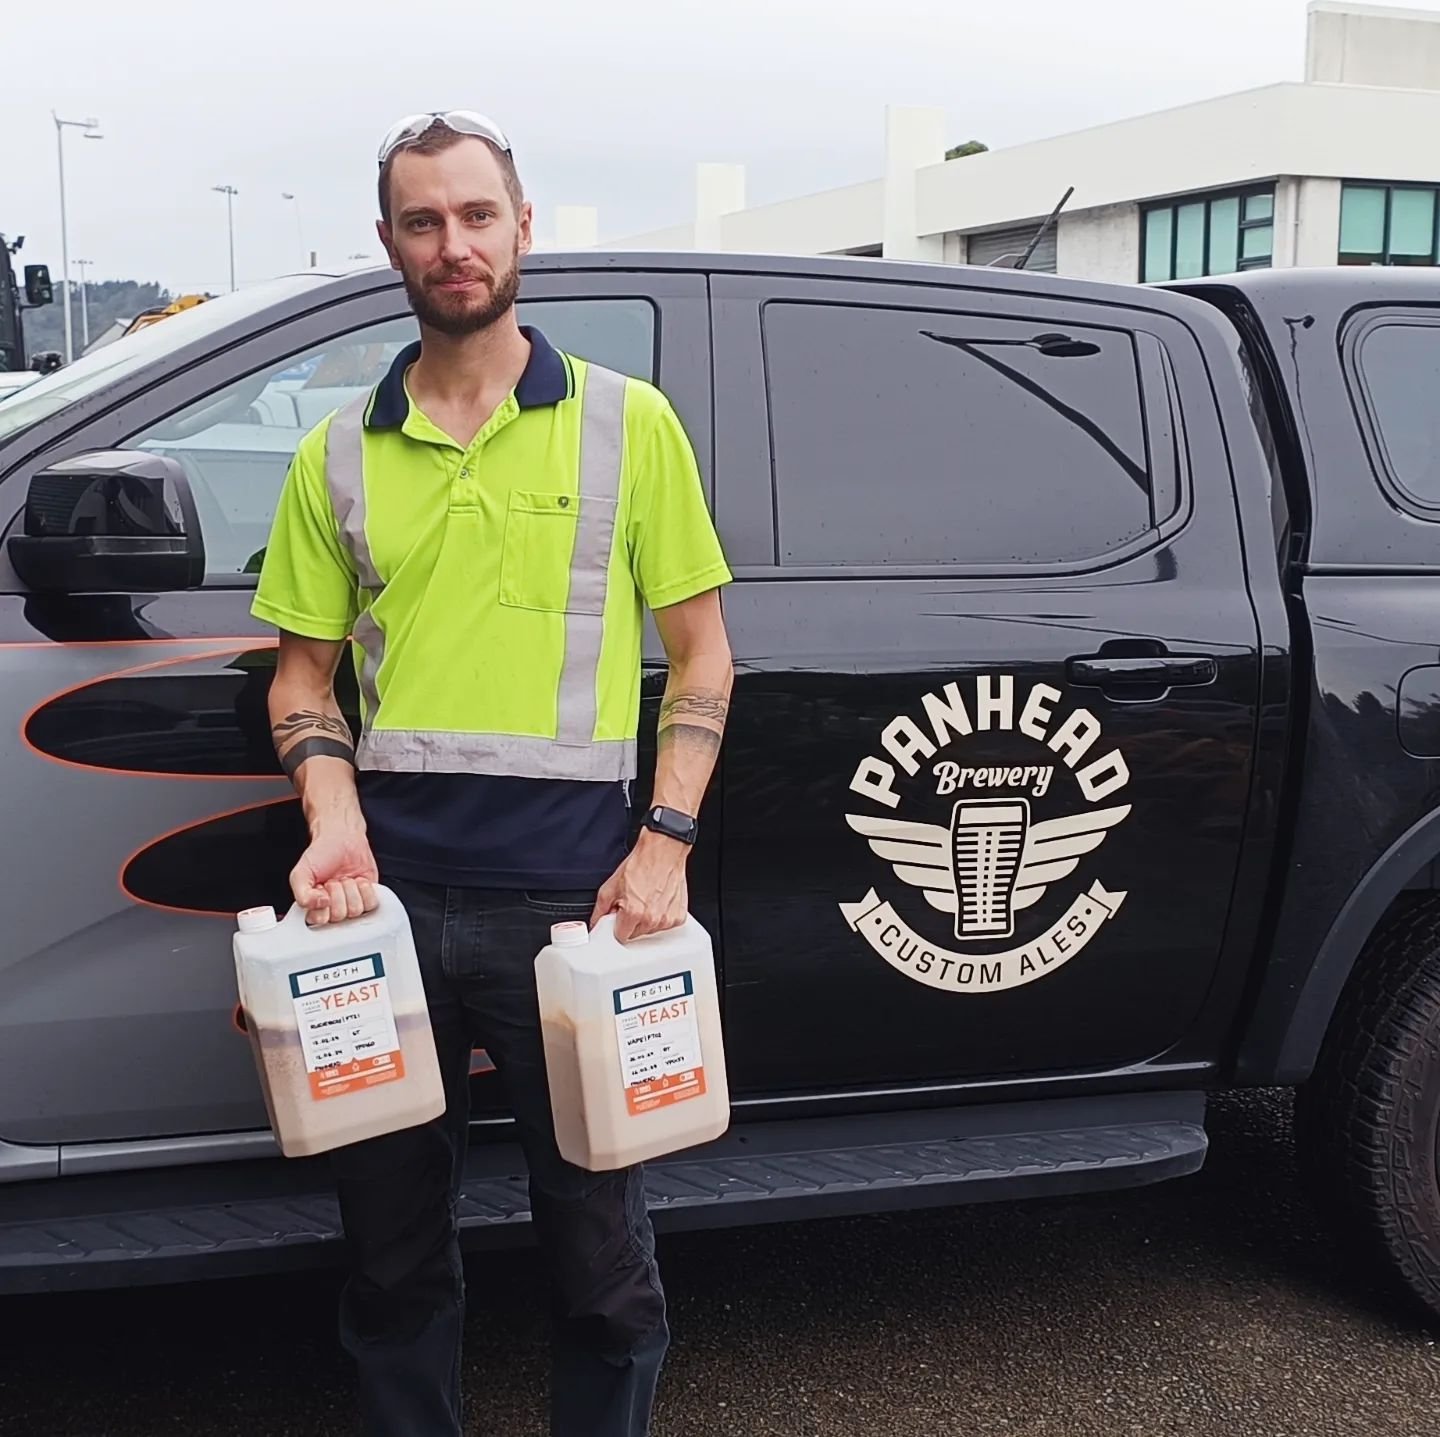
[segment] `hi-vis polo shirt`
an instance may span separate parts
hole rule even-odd
[[[691,444],[667,399],[652,385],[597,370],[553,348],[539,331],[525,327],[532,355],[516,387],[465,449],[431,422],[408,395],[406,372],[419,356],[418,344],[402,351],[361,412],[337,411],[303,439],[283,486],[252,610],[258,618],[296,634],[330,641],[352,636],[363,711],[357,775],[361,804],[381,875],[440,883],[553,889],[593,887],[607,879],[624,856],[638,719],[644,607],[663,608],[729,582],[731,576],[707,509]],[[587,492],[608,463],[595,434],[606,379],[614,415],[624,395],[611,499]],[[363,481],[336,460],[348,442],[363,456]],[[608,548],[608,568],[595,552],[585,570],[581,551],[598,543]]]

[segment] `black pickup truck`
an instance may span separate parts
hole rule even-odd
[[[718,945],[735,1122],[723,1140],[652,1165],[649,1194],[662,1230],[1115,1188],[1190,1174],[1204,1161],[1206,1094],[1243,1085],[1295,1085],[1311,1179],[1418,1298],[1440,1312],[1440,291],[1433,270],[1272,271],[1164,288],[1074,282],[1010,271],[852,260],[584,253],[528,261],[521,316],[562,347],[664,387],[690,430],[736,579],[724,600],[739,669],[731,725],[692,862],[693,908]],[[230,937],[237,908],[287,899],[285,876],[302,840],[299,814],[271,753],[264,714],[275,640],[247,611],[274,501],[298,438],[377,379],[415,328],[394,274],[290,277],[183,313],[43,379],[0,409],[0,764],[5,796],[0,903],[0,1291],[117,1284],[334,1260],[338,1224],[324,1163],[276,1156],[247,1045],[235,1027]],[[522,1167],[484,1053],[475,1054],[476,1136],[460,1214],[470,1243],[517,1240],[528,1231]],[[641,809],[663,672],[652,643],[644,686]]]

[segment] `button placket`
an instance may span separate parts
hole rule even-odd
[[[519,411],[512,397],[504,402],[491,418],[474,437],[468,447],[460,454],[458,463],[452,471],[452,484],[453,502],[465,508],[479,507],[482,501],[483,460],[486,446],[519,415]]]
[[[481,462],[484,440],[478,436],[459,457],[459,462],[454,471],[453,485],[462,503],[470,507],[479,503]]]

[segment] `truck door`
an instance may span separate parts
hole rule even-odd
[[[176,457],[192,483],[207,554],[205,587],[175,594],[33,594],[0,559],[0,765],[7,802],[0,897],[7,937],[0,955],[0,1137],[14,1142],[79,1143],[264,1129],[267,1121],[246,1042],[231,1023],[236,995],[230,944],[235,910],[257,903],[289,904],[287,875],[304,841],[303,820],[270,748],[266,708],[276,637],[249,616],[250,600],[280,485],[300,437],[328,413],[374,384],[417,329],[398,286],[319,308],[315,299],[255,316],[254,334],[227,334],[133,398],[83,406],[92,415],[8,470],[0,449],[0,531],[14,532],[31,474],[57,459],[94,449],[137,448]],[[666,386],[709,469],[709,350],[705,282],[698,275],[529,274],[520,319],[540,327],[556,346]],[[692,871],[697,911],[714,919],[714,828]],[[647,687],[649,721],[641,773],[653,768],[653,727],[664,675],[660,664]],[[477,1110],[495,1106],[494,1086],[477,1077]],[[662,326],[669,341],[664,369],[658,367]]]
[[[1136,294],[1134,307],[1064,298],[1017,279],[928,287],[772,276],[714,278],[717,515],[738,577],[725,602],[739,672],[725,748],[723,885],[729,1053],[740,1096],[1104,1071],[1177,1050],[1216,979],[1256,737],[1258,658],[1227,457],[1201,350],[1171,297]]]

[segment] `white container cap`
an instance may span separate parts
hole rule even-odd
[[[587,924],[581,921],[568,921],[554,924],[551,928],[551,943],[556,946],[578,946],[589,942],[589,929]]]
[[[268,930],[277,926],[278,921],[274,908],[270,906],[262,906],[241,911],[237,915],[237,926],[241,933],[256,933]]]

